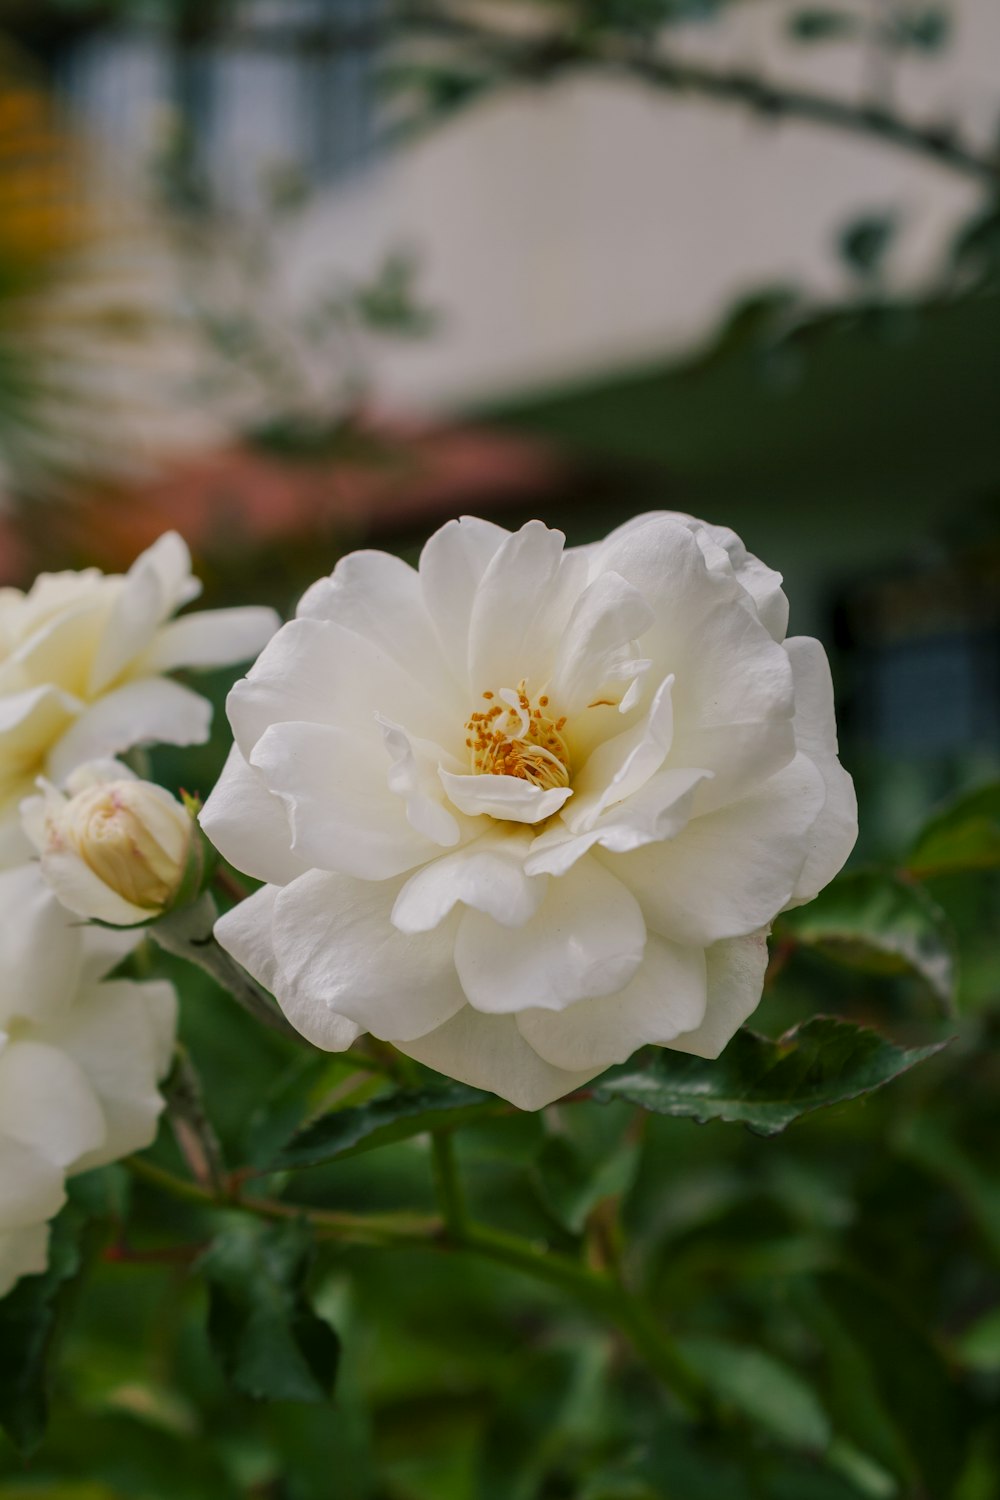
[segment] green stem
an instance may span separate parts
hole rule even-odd
[[[463,1243],[466,1220],[463,1196],[454,1151],[452,1133],[446,1129],[432,1133],[432,1146],[435,1186],[442,1217],[450,1239],[457,1244]]]

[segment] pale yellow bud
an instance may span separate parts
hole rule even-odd
[[[193,835],[193,821],[185,809],[166,790],[142,780],[124,779],[93,784],[80,790],[59,805],[48,809],[45,824],[45,847],[42,858],[65,853],[74,853],[103,885],[133,907],[152,915],[165,909],[177,893],[185,873]],[[88,914],[105,917],[104,911],[95,910]]]

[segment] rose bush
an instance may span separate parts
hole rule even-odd
[[[0,967],[4,976],[0,994],[0,1297],[22,1276],[45,1269],[49,1221],[65,1202],[65,1177],[115,1160],[151,1144],[163,1104],[156,1084],[168,1068],[176,1022],[176,998],[172,985],[160,979],[141,983],[105,977],[137,941],[136,936],[84,926],[56,901],[35,864],[0,870]]]
[[[534,521],[515,533],[473,518],[447,524],[426,545],[417,570],[381,552],[356,552],[310,590],[227,702],[236,744],[201,821],[225,857],[265,886],[218,921],[218,941],[273,993],[294,1025],[320,1048],[343,1050],[364,1030],[438,1070],[536,1109],[650,1042],[713,1058],[759,1002],[770,922],[784,908],[810,900],[841,867],[857,836],[853,784],[838,763],[830,672],[818,641],[786,637],[787,604],[777,575],[748,553],[734,533],[675,513],[641,516],[592,547],[565,549],[563,535]]]
[[[28,593],[10,588],[0,590],[0,842],[11,848],[17,837],[17,806],[41,773],[57,784],[82,763],[145,743],[195,744],[207,738],[212,708],[204,698],[164,675],[178,668],[206,668],[251,659],[279,624],[273,610],[255,607],[195,612],[174,620],[175,612],[198,596],[202,585],[191,575],[189,550],[179,536],[168,532],[136,560],[126,576],[106,575],[96,569],[40,575]]]

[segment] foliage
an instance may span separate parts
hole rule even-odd
[[[54,1390],[51,1423],[26,1476],[14,1447],[0,1456],[0,1496],[145,1497],[330,1496],[368,1500],[880,1500],[996,1500],[1000,1183],[987,1143],[996,1124],[997,955],[982,964],[982,919],[996,918],[995,787],[986,788],[935,813],[896,867],[848,872],[819,901],[781,919],[763,1010],[715,1063],[665,1050],[618,1067],[569,1100],[529,1116],[375,1046],[332,1057],[305,1050],[236,1009],[206,973],[167,957],[184,994],[185,1077],[200,1077],[204,1120],[172,1089],[171,1130],[130,1167],[130,1193],[116,1168],[82,1177],[75,1203],[56,1223],[51,1271],[25,1280],[0,1306],[0,1405],[8,1434],[25,1453],[40,1442],[47,1389]]]

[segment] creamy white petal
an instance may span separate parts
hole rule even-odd
[[[63,1169],[36,1147],[0,1132],[0,1231],[29,1227],[54,1215],[65,1202]]]
[[[613,993],[628,984],[641,965],[646,936],[645,927],[638,903],[620,881],[590,858],[579,861],[562,879],[551,881],[544,900],[533,917],[517,928],[502,926],[480,911],[468,908],[462,916],[454,951],[455,966],[469,1002],[478,1010],[498,1014],[522,1010],[527,1006],[560,1009],[584,998]]]
[[[397,875],[434,856],[440,848],[406,821],[406,804],[387,789],[388,757],[383,748],[373,756],[368,745],[349,733],[321,724],[290,722],[276,724],[266,731],[253,750],[250,763],[260,771],[269,790],[283,800],[292,832],[292,849],[296,856],[313,869],[334,870],[363,879],[379,881]]]
[[[269,608],[253,606],[194,612],[168,622],[159,628],[148,648],[130,667],[130,675],[141,676],[169,672],[179,668],[212,668],[248,660],[257,656],[281,625],[277,613]]]
[[[543,789],[524,779],[512,776],[487,774],[457,775],[442,768],[439,772],[440,780],[451,802],[468,817],[485,816],[533,825],[555,814],[572,795],[571,787]]]
[[[572,715],[583,712],[594,700],[609,695],[620,698],[627,684],[636,674],[639,655],[634,643],[653,623],[653,613],[637,590],[613,571],[597,577],[577,598],[564,633],[558,645],[548,691],[561,714]]]
[[[88,1170],[145,1148],[153,1142],[164,1103],[156,1084],[162,1070],[165,1031],[172,1033],[176,1024],[176,996],[172,986],[164,981],[139,984],[128,980],[107,981],[80,996],[59,1033],[59,1046],[79,1064],[100,1102],[106,1132],[104,1140],[95,1148],[83,1153],[72,1163],[72,1172]]]
[[[149,647],[158,628],[184,599],[190,580],[190,556],[186,545],[176,533],[167,533],[136,559],[118,590],[99,645],[93,657],[89,676],[88,697],[105,691],[125,674],[126,666]]]
[[[0,976],[0,1030],[15,1016],[41,1023],[68,1007],[78,982],[81,960],[81,936],[78,921],[63,909],[47,885],[37,864],[32,863],[0,872]]]
[[[576,834],[563,823],[555,823],[537,838],[526,860],[526,871],[533,875],[545,873],[560,877],[590,849],[599,847],[611,853],[622,853],[675,838],[689,823],[694,797],[699,787],[712,773],[692,768],[686,771],[663,770],[658,772],[626,800],[607,809],[586,832]]]
[[[443,758],[440,748],[411,736],[400,726],[380,715],[378,719],[390,765],[386,779],[389,790],[403,800],[408,822],[416,832],[442,847],[454,847],[465,836],[470,837],[472,830],[460,823],[448,806],[438,773]]]
[[[332,1049],[326,1037],[328,1017],[346,1018],[386,1041],[409,1040],[439,1026],[465,1003],[451,957],[458,917],[447,918],[433,933],[405,935],[391,925],[391,910],[400,888],[400,881],[370,882],[314,871],[280,892],[275,901],[273,931],[277,963],[277,999],[290,1021],[316,1044]],[[329,1028],[339,1038],[340,1026]]]
[[[527,878],[523,862],[531,841],[528,832],[505,837],[489,834],[459,851],[430,862],[408,879],[395,901],[391,921],[403,933],[427,932],[438,926],[457,904],[473,907],[507,927],[522,925],[536,913],[547,891],[547,877]]]
[[[400,559],[384,552],[363,550],[340,559],[331,577],[320,580],[304,593],[296,611],[298,617],[334,621],[375,644],[428,691],[451,698],[455,713],[461,715],[466,705],[467,691],[464,679],[456,680],[428,613],[418,572]]]
[[[511,533],[495,524],[472,517],[462,517],[443,526],[427,542],[420,556],[419,575],[422,596],[441,649],[457,682],[472,697],[477,696],[476,686],[469,682],[468,642],[471,616],[479,585],[489,563]]]
[[[67,910],[85,918],[110,923],[117,926],[128,926],[148,921],[151,916],[150,910],[137,906],[120,895],[109,886],[71,849],[65,848],[43,852],[40,863],[44,878],[60,902]]]
[[[35,1148],[58,1167],[67,1168],[83,1155],[99,1147],[107,1137],[104,1116],[94,1090],[82,1068],[60,1048],[28,1037],[11,1040],[0,1054],[0,1134]]]
[[[411,1041],[395,1043],[400,1051],[424,1064],[471,1086],[491,1091],[523,1110],[537,1110],[580,1087],[592,1077],[595,1070],[577,1072],[565,1071],[545,1062],[523,1038],[512,1015],[484,1015],[467,1006],[436,1030]]]
[[[852,779],[839,763],[832,679],[825,651],[819,641],[806,637],[797,637],[784,642],[792,667],[795,686],[795,729],[797,745],[817,767],[824,780],[826,792],[824,805],[809,834],[809,853],[796,885],[793,904],[797,905],[811,900],[841,869],[856,842],[858,830],[856,796]]]
[[[805,755],[801,755],[748,796],[713,813],[691,819],[675,839],[617,855],[596,853],[638,897],[650,928],[675,942],[708,945],[726,938],[745,935],[770,922],[789,901],[806,858],[806,837],[822,806],[825,793],[821,776]]]
[[[756,1009],[760,1001],[768,959],[767,928],[756,933],[718,943],[706,949],[706,964],[708,997],[704,1019],[698,1027],[675,1038],[668,1044],[674,1049],[709,1058],[717,1057],[740,1027]]]
[[[46,772],[53,781],[60,782],[76,767],[87,761],[114,755],[140,744],[159,743],[183,746],[203,743],[209,736],[212,711],[207,699],[168,679],[150,678],[128,683],[99,699],[85,710],[49,753]]]
[[[563,819],[574,832],[583,832],[593,827],[601,813],[612,804],[619,803],[636,791],[661,767],[670,748],[673,732],[673,714],[671,696],[674,680],[672,673],[664,679],[653,694],[648,711],[641,720],[596,747],[574,779],[574,798]]]
[[[4,1230],[0,1225],[0,1298],[5,1297],[19,1277],[41,1273],[46,1269],[48,1258],[49,1227],[47,1223],[38,1223],[23,1229]]]
[[[534,695],[548,679],[575,603],[585,581],[586,569],[583,559],[563,550],[564,536],[534,520],[506,539],[488,563],[475,594],[469,624],[469,679],[476,697],[482,690],[517,689],[519,679],[525,679]]]
[[[274,906],[278,893],[278,886],[265,885],[218,918],[214,926],[214,934],[217,941],[247,972],[270,992],[275,993],[278,986],[277,964],[273,934]],[[343,1045],[347,1047],[357,1034],[356,1028],[350,1027],[351,1035]]]
[[[111,601],[112,580],[101,580],[101,584],[77,603],[48,620],[21,642],[0,669],[0,693],[41,683],[60,688],[77,697],[84,698],[89,694],[91,663],[99,647],[106,624]]]
[[[305,872],[310,866],[292,851],[292,833],[284,801],[268,790],[262,774],[245,760],[235,744],[231,749],[222,773],[199,815],[199,822],[211,842],[233,866],[254,878],[275,884],[287,884]]]
[[[43,768],[48,750],[73,723],[83,706],[77,699],[55,687],[45,685],[0,698],[0,805],[7,809],[33,790],[34,779]]]
[[[106,928],[95,924],[79,925],[74,922],[74,931],[79,934],[82,951],[82,961],[79,983],[80,988],[88,987],[112,972],[122,960],[142,942],[145,935],[133,929],[121,928]]]
[[[707,988],[705,954],[702,948],[678,946],[649,933],[641,967],[629,984],[616,994],[581,1001],[563,1011],[525,1010],[517,1013],[518,1030],[542,1057],[559,1068],[597,1070],[625,1061],[639,1046],[669,1044],[679,1035],[697,1028],[705,1016]]]

